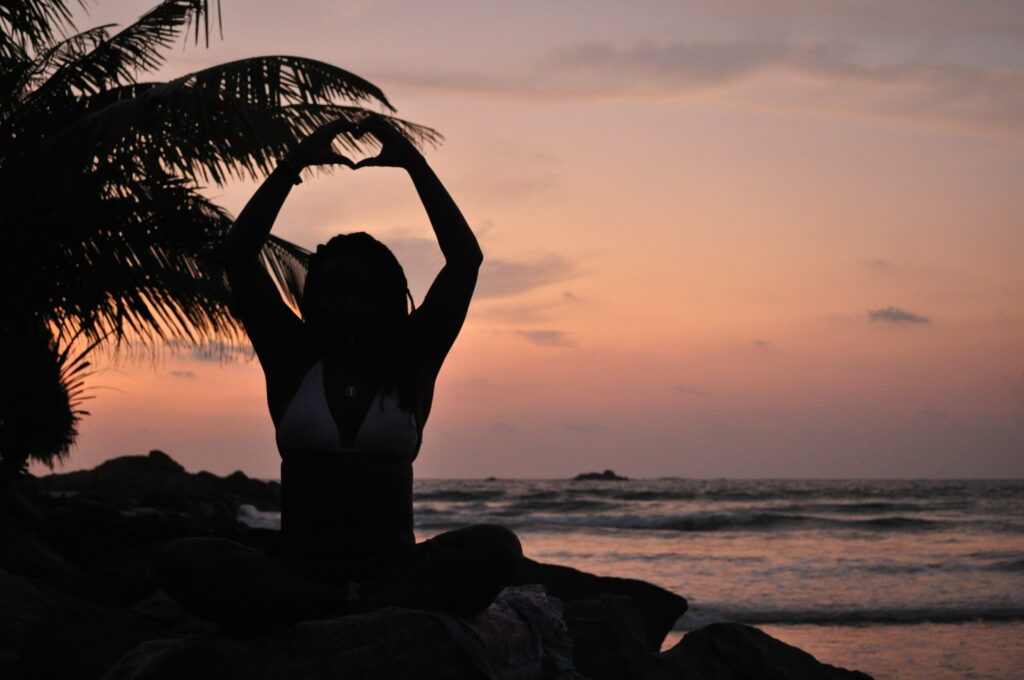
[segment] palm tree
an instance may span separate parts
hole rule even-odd
[[[119,33],[104,25],[76,33],[65,0],[0,0],[0,256],[0,362],[0,487],[34,460],[50,464],[66,456],[76,437],[88,352],[97,347],[119,348],[131,340],[154,348],[169,340],[197,343],[238,340],[242,329],[232,314],[217,251],[232,218],[198,191],[202,184],[259,177],[272,169],[275,160],[303,136],[331,118],[360,119],[371,105],[383,116],[395,111],[378,87],[346,71],[321,62],[289,56],[256,57],[218,65],[162,83],[140,78],[164,63],[162,54],[182,33],[209,40],[210,0],[165,0]],[[297,304],[308,252],[273,236],[262,254],[263,263],[285,296]],[[437,139],[433,130],[391,119],[409,138],[418,141]],[[338,139],[348,149],[358,149],[360,141],[346,135]]]

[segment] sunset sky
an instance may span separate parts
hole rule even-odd
[[[806,0],[464,1],[222,0],[223,40],[173,50],[161,79],[245,56],[287,54],[316,58],[350,70],[381,87],[404,118],[439,129],[446,141],[426,154],[478,234],[486,259],[469,319],[441,374],[416,473],[423,477],[560,477],[608,467],[628,476],[747,477],[1021,477],[1024,465],[1024,5],[1019,0]],[[276,478],[279,466],[259,366],[249,359],[224,364],[186,350],[153,362],[100,362],[78,445],[64,469],[90,467],[105,459],[160,448],[191,469]],[[309,248],[338,232],[368,231],[391,246],[405,266],[418,302],[442,261],[410,181],[399,170],[370,168],[311,177],[293,191],[274,232]],[[130,22],[154,1],[100,0],[77,25]],[[240,182],[205,192],[237,215],[255,185]]]

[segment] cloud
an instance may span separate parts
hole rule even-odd
[[[909,323],[924,324],[932,323],[930,319],[926,317],[892,306],[882,309],[868,310],[868,316],[871,322],[881,322],[895,324]]]
[[[753,40],[713,41],[678,41],[638,42],[627,46],[605,42],[587,42],[551,50],[534,63],[510,74],[448,73],[443,75],[410,73],[393,76],[396,83],[420,88],[529,98],[562,99],[643,98],[670,99],[733,87],[762,75],[783,73],[799,76],[799,80],[769,90],[759,89],[753,104],[898,118],[929,119],[990,132],[1018,134],[1024,130],[1024,69],[990,67],[946,61],[920,59],[885,63],[859,56],[854,49],[832,42],[796,42]]]
[[[177,377],[183,378],[187,378],[192,379],[197,377],[195,373],[191,371],[187,370],[171,370],[170,375]]]
[[[490,319],[498,322],[516,324],[533,324],[546,322],[557,316],[560,310],[564,310],[565,305],[574,305],[584,304],[582,299],[568,291],[563,291],[559,297],[553,300],[528,304],[491,303],[475,310],[474,317]]]
[[[546,347],[575,347],[576,343],[570,339],[564,331],[556,330],[535,330],[531,331],[519,330],[516,333],[536,345]]]
[[[571,279],[579,274],[577,267],[562,256],[554,253],[543,253],[517,257],[497,257],[485,256],[474,295],[478,299],[510,297],[543,286]],[[411,290],[418,301],[422,299],[434,278],[445,262],[434,239],[398,235],[382,239],[391,249],[402,264],[407,276]]]
[[[542,286],[566,280],[577,275],[576,268],[562,256],[550,253],[519,260],[500,258],[485,259],[481,271],[475,295],[480,298],[493,298],[515,295]]]
[[[516,305],[504,304],[494,304],[474,309],[473,318],[493,320],[502,323],[517,324],[530,324],[546,322],[555,317],[553,310],[557,307],[556,303],[545,303]]]
[[[719,0],[715,4],[699,3],[699,7],[724,22],[743,24],[762,29],[783,26],[792,30],[808,29],[832,31],[838,28],[845,33],[892,36],[897,34],[904,43],[911,39],[924,39],[933,43],[942,38],[948,39],[952,30],[958,34],[979,36],[988,41],[1002,37],[1013,39],[1024,37],[1024,14],[1015,0],[903,0],[885,3],[856,0],[831,0],[825,3],[818,0]]]
[[[220,341],[213,341],[197,345],[183,340],[172,339],[164,342],[164,346],[176,354],[184,352],[191,359],[202,361],[218,362],[252,358],[256,355],[250,343],[228,343]]]

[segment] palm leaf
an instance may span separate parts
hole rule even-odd
[[[180,30],[195,18],[198,37],[199,19],[204,19],[208,11],[208,0],[164,0],[134,23],[112,36],[103,33],[103,39],[94,43],[89,50],[74,52],[74,59],[67,59],[33,93],[25,105],[33,111],[49,108],[66,93],[94,94],[110,87],[134,83],[139,72],[158,69],[164,62],[163,52],[172,45]]]
[[[97,162],[104,170],[121,164],[126,181],[145,175],[151,170],[138,160],[159,158],[164,166],[183,176],[222,185],[230,178],[256,178],[272,169],[275,159],[322,123],[338,117],[356,120],[366,115],[365,108],[334,103],[331,98],[346,98],[357,103],[374,101],[390,109],[390,105],[378,88],[353,74],[321,62],[294,57],[261,57],[233,62],[185,76],[164,84],[138,85],[133,97],[112,101],[109,92],[81,103],[90,111],[33,149],[26,166],[17,168],[17,174],[33,183],[45,175],[54,183],[52,157],[61,155],[61,181],[72,181],[75,174]],[[435,142],[441,137],[431,129],[393,118],[394,124],[415,142]],[[345,149],[360,149],[364,144],[349,135],[339,135],[339,141]]]
[[[26,94],[36,92],[38,87],[64,68],[79,59],[106,39],[108,26],[100,26],[79,33],[59,41],[40,53],[33,59],[26,58],[20,62],[11,61],[5,73],[10,81],[5,80],[4,91],[12,102],[0,112],[0,121],[14,115],[17,110],[15,103],[22,105]]]
[[[0,57],[11,57],[25,54],[26,47],[36,52],[43,50],[53,41],[55,33],[62,34],[65,27],[71,27],[71,13],[64,0],[3,0],[0,5]]]
[[[43,256],[48,263],[44,268],[61,270],[62,276],[44,280],[21,296],[30,299],[33,307],[51,310],[51,322],[62,327],[79,328],[92,340],[133,337],[148,341],[181,338],[197,344],[221,339],[242,340],[245,334],[230,310],[230,296],[224,279],[221,246],[232,221],[230,216],[183,181],[162,177],[126,196],[111,195],[90,205],[73,200],[54,204],[78,207],[73,215],[58,208],[46,218],[50,224],[27,230],[35,238],[21,236],[16,250]],[[261,260],[285,298],[298,307],[309,252],[278,237],[271,237],[261,254]],[[53,223],[63,226],[60,245],[44,235],[52,232]]]
[[[306,274],[311,253],[302,247],[273,235],[270,235],[260,254],[260,261],[271,276],[282,295],[286,300],[297,312],[301,305],[302,295]]]

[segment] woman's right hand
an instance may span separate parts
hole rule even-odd
[[[336,136],[344,132],[354,132],[357,128],[357,124],[345,119],[339,119],[322,125],[303,140],[291,151],[286,155],[285,159],[300,170],[306,166],[340,163],[351,168],[355,165],[351,160],[333,150],[332,143]]]

